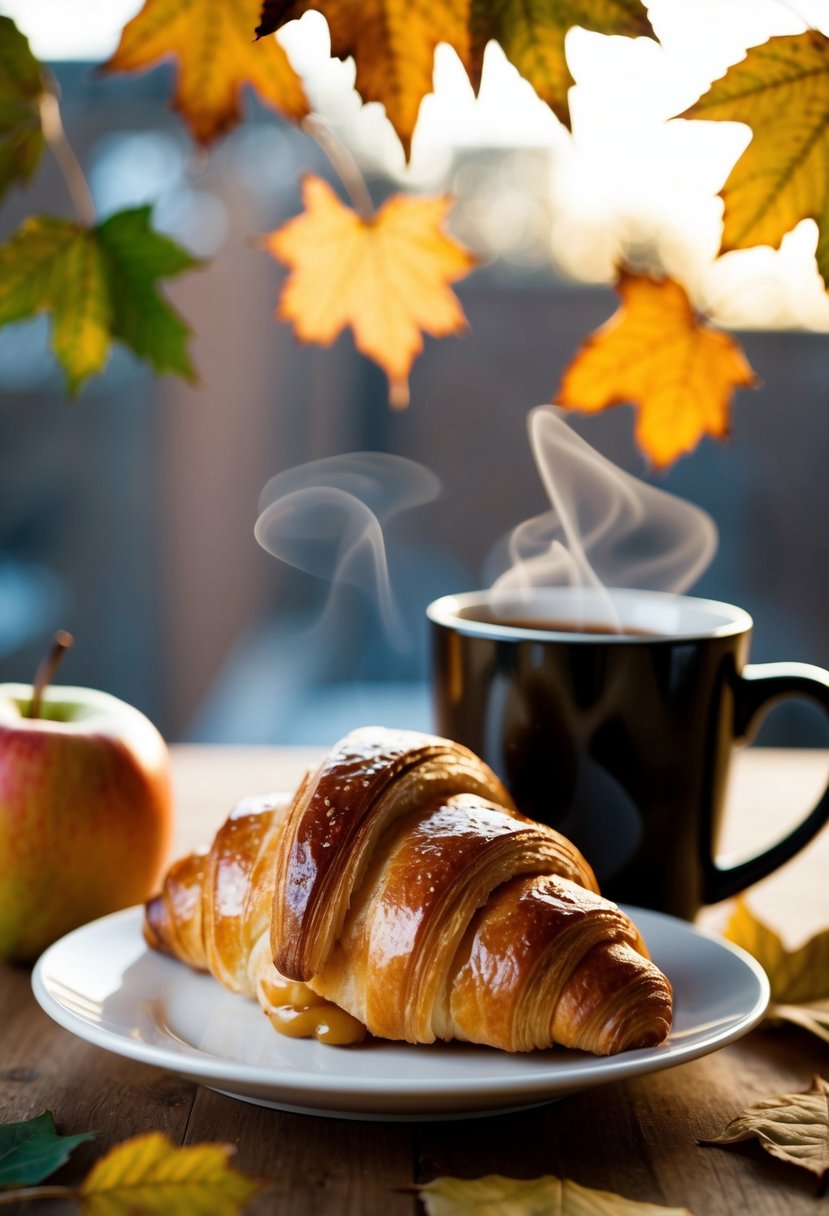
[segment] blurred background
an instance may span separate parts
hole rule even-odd
[[[55,627],[69,628],[77,638],[61,679],[105,689],[145,710],[170,740],[327,744],[361,722],[428,727],[431,721],[424,607],[437,595],[488,585],[492,548],[510,529],[548,506],[525,433],[528,411],[551,397],[583,338],[615,312],[614,269],[621,256],[659,266],[688,284],[698,304],[737,334],[764,387],[737,395],[728,443],[705,442],[666,473],[654,475],[633,443],[633,411],[627,406],[571,423],[596,449],[629,471],[707,509],[719,525],[720,549],[694,592],[742,604],[755,618],[754,660],[799,659],[829,666],[829,426],[829,301],[814,268],[815,224],[804,220],[776,250],[751,250],[717,259],[722,204],[715,196],[750,133],[736,124],[670,122],[754,43],[826,19],[825,0],[791,6],[774,0],[665,0],[647,6],[662,44],[570,32],[573,133],[567,132],[491,46],[481,96],[475,101],[457,59],[439,48],[433,96],[425,101],[409,168],[379,106],[361,107],[353,88],[353,66],[328,61],[326,24],[312,13],[281,35],[318,111],[352,149],[377,203],[396,189],[450,190],[458,196],[451,229],[481,257],[483,266],[457,288],[471,327],[466,338],[431,341],[413,369],[409,409],[391,412],[384,377],[344,336],[329,350],[303,346],[272,316],[284,274],[256,241],[299,211],[302,172],[332,173],[315,142],[247,99],[247,122],[204,157],[169,107],[173,69],[165,66],[139,77],[97,77],[93,66],[114,51],[121,25],[141,7],[138,0],[6,0],[0,11],[15,18],[60,82],[64,126],[87,172],[99,214],[152,201],[156,225],[210,263],[171,285],[168,295],[191,325],[199,386],[153,376],[129,354],[116,348],[105,373],[69,402],[50,351],[48,320],[0,329],[0,680],[29,680]],[[271,477],[311,461],[365,450],[410,459],[438,477],[440,495],[396,516],[384,527],[385,557],[399,628],[387,629],[373,589],[340,585],[274,558],[254,538],[261,492]],[[31,211],[70,212],[62,181],[48,156],[31,189],[10,193],[0,213],[3,238]],[[826,745],[826,729],[808,706],[786,706],[771,717],[761,741]]]

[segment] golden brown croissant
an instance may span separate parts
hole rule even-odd
[[[517,1052],[559,1044],[604,1054],[662,1042],[671,1027],[670,984],[650,961],[637,929],[617,907],[600,896],[592,870],[576,848],[556,831],[522,817],[491,770],[463,746],[416,732],[366,728],[349,734],[304,781],[288,808],[265,799],[261,806],[241,805],[219,832],[209,852],[176,863],[160,896],[148,904],[144,932],[149,943],[213,974],[228,987],[255,996],[271,1014],[287,979],[300,982],[365,1024],[373,1035],[416,1043],[458,1038]]]

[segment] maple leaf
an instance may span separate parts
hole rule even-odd
[[[742,386],[756,387],[759,382],[735,339],[698,318],[683,287],[676,280],[635,274],[622,270],[617,286],[622,306],[608,322],[586,340],[565,372],[555,401],[562,406],[583,412],[597,412],[617,403],[632,402],[639,407],[636,431],[637,442],[658,468],[664,467],[696,446],[705,434],[720,438],[728,434],[730,398],[735,388]]]
[[[80,1188],[78,1195],[85,1216],[122,1216],[126,1213],[157,1213],[161,1216],[191,1216],[195,1213],[208,1213],[212,1216],[235,1216],[263,1184],[232,1168],[229,1162],[235,1150],[233,1146],[221,1144],[201,1144],[177,1148],[162,1133],[154,1132],[136,1137],[117,1145],[93,1167]]]
[[[292,121],[300,121],[310,112],[304,89],[282,46],[274,38],[257,45],[253,35],[261,0],[145,0],[143,8],[124,28],[117,50],[101,70],[133,72],[145,69],[172,55],[178,61],[178,79],[173,104],[188,124],[194,138],[205,146],[241,121],[241,93],[244,85],[251,85],[261,100]]]
[[[475,264],[473,256],[441,228],[452,201],[447,197],[393,195],[373,216],[363,217],[342,203],[325,180],[309,174],[302,183],[305,211],[263,239],[263,247],[291,269],[279,300],[277,317],[293,323],[299,339],[328,346],[346,326],[351,326],[357,348],[383,367],[389,378],[391,403],[400,406],[408,403],[407,379],[412,364],[423,348],[421,330],[437,338],[462,331],[467,325],[460,303],[447,284],[467,274]]]
[[[582,1187],[570,1180],[547,1175],[533,1180],[519,1180],[498,1175],[489,1175],[479,1179],[467,1180],[448,1177],[439,1178],[419,1188],[419,1194],[429,1216],[548,1216],[553,1212],[560,1216],[691,1216],[687,1209],[668,1208],[626,1199],[613,1193]]]
[[[261,36],[274,31],[311,10],[321,12],[328,22],[332,55],[344,59],[353,56],[356,67],[355,87],[363,100],[381,102],[408,156],[422,98],[432,90],[434,50],[439,43],[446,43],[454,48],[464,64],[469,59],[468,0],[296,0],[260,0],[261,18],[256,33]]]
[[[653,30],[641,0],[560,0],[556,4],[528,3],[524,0],[471,0],[471,36],[470,75],[477,92],[480,81],[484,50],[488,41],[497,40],[507,57],[564,124],[570,128],[568,90],[575,82],[568,67],[565,52],[565,37],[569,29],[576,26],[607,35],[653,36]]]
[[[715,82],[707,93],[679,117],[747,123],[753,130],[752,140],[732,170],[721,192],[725,207],[721,252],[759,245],[779,246],[783,236],[805,217],[814,219],[818,226],[817,264],[825,284],[829,287],[829,154],[829,38],[813,29],[802,34],[776,37],[748,51],[746,57]]]
[[[196,378],[185,346],[190,328],[156,291],[156,280],[179,274],[201,264],[174,242],[151,230],[149,206],[115,214],[91,229],[71,220],[50,216],[30,216],[0,249],[0,325],[26,319],[46,311],[52,315],[52,347],[66,374],[69,391],[74,394],[87,379],[103,369],[113,340],[119,339],[159,372],[174,372],[189,380]]]
[[[9,17],[0,17],[0,199],[12,183],[28,183],[38,164],[45,146],[40,120],[40,99],[48,87],[48,79],[41,65],[31,52],[28,42]]]
[[[342,59],[353,56],[356,67],[355,87],[364,101],[381,101],[408,157],[421,101],[431,90],[435,47],[441,42],[453,47],[467,70],[476,92],[479,88],[485,47],[489,40],[498,40],[509,59],[569,128],[568,88],[574,83],[565,58],[565,34],[576,24],[602,34],[652,35],[652,28],[641,0],[560,0],[556,3],[529,3],[524,0],[387,0],[264,0],[257,34],[270,33],[312,9],[325,15],[330,29],[332,54]]]
[[[725,930],[726,936],[754,956],[768,974],[771,990],[771,1001],[765,1017],[773,1021],[788,1021],[807,1029],[829,1043],[829,929],[818,933],[796,950],[789,951],[775,931],[755,917],[745,901],[739,898]]]
[[[764,1150],[774,1157],[811,1171],[822,1181],[829,1172],[829,1082],[816,1075],[809,1090],[802,1093],[779,1095],[764,1100],[748,1108],[730,1122],[717,1137],[699,1141],[704,1145],[722,1145],[757,1138]]]

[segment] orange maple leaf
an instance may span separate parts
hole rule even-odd
[[[569,128],[570,123],[568,90],[574,82],[565,56],[565,34],[576,25],[604,34],[649,35],[654,34],[642,0],[551,0],[529,3],[525,0],[261,0],[261,19],[256,33],[271,33],[310,10],[321,12],[329,24],[332,54],[342,59],[353,57],[356,68],[355,88],[363,100],[382,103],[408,157],[421,101],[431,91],[435,48],[441,42],[452,47],[465,67],[476,93],[480,85],[484,51],[488,42],[496,39],[509,59]]]
[[[677,281],[622,271],[617,286],[623,304],[614,316],[587,339],[565,372],[555,401],[564,407],[585,412],[597,412],[613,405],[628,402],[640,407],[635,431],[638,444],[657,467],[664,467],[694,448],[705,434],[722,439],[728,434],[730,399],[736,387],[756,387],[760,384],[735,338],[710,326],[697,316],[683,287]]]
[[[346,326],[351,326],[357,348],[384,368],[389,378],[391,404],[400,407],[408,405],[408,376],[413,360],[423,351],[422,331],[436,337],[460,333],[468,325],[459,301],[448,285],[467,274],[477,264],[472,254],[441,228],[453,201],[448,197],[392,195],[373,216],[364,217],[342,203],[325,180],[309,174],[303,181],[304,212],[264,238],[263,247],[291,269],[278,303],[277,317],[292,322],[301,341],[330,345]]]
[[[116,53],[102,67],[102,71],[141,71],[172,55],[178,60],[178,78],[173,104],[188,124],[194,138],[205,146],[241,121],[241,91],[246,84],[252,86],[262,101],[292,121],[300,121],[310,112],[304,89],[282,46],[273,38],[257,44],[252,34],[262,5],[258,0],[147,0],[140,11],[124,28]]]
[[[355,88],[363,100],[381,102],[408,156],[422,98],[432,90],[434,52],[439,43],[445,42],[454,48],[464,64],[468,60],[469,37],[468,26],[469,0],[260,0],[261,17],[257,34],[270,33],[312,9],[325,15],[329,27],[332,55],[344,59],[353,56],[356,67]]]

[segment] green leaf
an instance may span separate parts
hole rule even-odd
[[[171,240],[153,231],[150,225],[151,209],[145,206],[114,214],[96,229],[99,247],[107,253],[106,271],[113,311],[112,332],[139,356],[149,362],[157,373],[172,372],[192,382],[197,378],[185,346],[192,330],[157,292],[155,282],[158,278],[171,278],[203,264]]]
[[[47,1110],[40,1115],[24,1122],[0,1124],[0,1187],[34,1185],[45,1179],[67,1161],[73,1149],[78,1145],[95,1137],[98,1133],[90,1132],[65,1137],[57,1135],[51,1111]]]
[[[44,311],[52,314],[52,347],[66,375],[69,392],[75,394],[85,381],[105,366],[113,340],[120,340],[158,373],[173,372],[191,381],[196,378],[187,349],[190,328],[157,291],[157,279],[173,277],[202,264],[168,238],[152,231],[149,207],[142,207],[118,213],[91,229],[73,221],[50,216],[29,217],[0,249],[0,325],[33,317]]]
[[[11,17],[0,17],[0,199],[12,183],[27,184],[36,169],[44,148],[39,106],[40,97],[48,87],[47,77],[41,64],[32,54],[27,39],[20,33]]]

